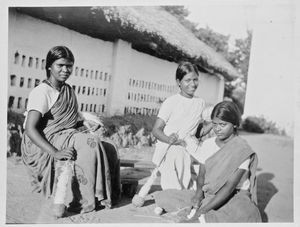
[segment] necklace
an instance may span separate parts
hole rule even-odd
[[[48,78],[46,81],[50,86],[59,91],[60,91],[62,86],[60,87],[55,86]]]

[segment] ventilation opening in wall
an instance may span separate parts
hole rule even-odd
[[[8,108],[12,108],[13,106],[15,97],[14,96],[10,96],[8,100]]]
[[[33,65],[33,58],[31,57],[29,57],[28,63],[28,67],[32,67]]]
[[[43,71],[45,68],[46,62],[45,64],[45,59],[42,59],[41,68]]]
[[[76,67],[75,70],[75,76],[78,76],[78,67]]]
[[[94,73],[94,71],[92,69],[90,73],[90,77],[92,80]]]
[[[17,107],[19,110],[22,106],[21,104],[22,100],[22,97],[19,97],[18,100]]]
[[[35,68],[38,69],[39,67],[39,58],[36,58],[36,63]]]
[[[24,83],[24,77],[20,77],[20,87],[23,87]]]
[[[40,81],[39,79],[35,79],[35,87],[39,85]]]
[[[22,59],[21,66],[23,66],[24,67],[26,59],[26,56],[24,55],[22,55]]]
[[[32,79],[30,78],[28,78],[28,83],[27,87],[30,88],[32,87]]]
[[[10,75],[10,84],[11,86],[15,86],[16,84],[16,75]]]
[[[25,110],[27,108],[28,100],[28,98],[26,98],[25,101]]]
[[[14,57],[14,64],[19,64],[20,56],[21,55],[17,52],[19,51],[16,51]]]

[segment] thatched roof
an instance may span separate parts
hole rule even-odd
[[[166,60],[178,62],[182,60],[188,60],[198,64],[203,70],[203,68],[212,73],[219,73],[224,76],[227,80],[232,80],[240,75],[232,65],[221,55],[195,37],[193,33],[187,29],[172,15],[159,6],[107,6],[103,7],[20,7],[16,9],[20,12],[28,14],[34,17],[64,26],[68,28],[93,37],[111,41],[118,39],[122,39],[132,43],[133,48]]]

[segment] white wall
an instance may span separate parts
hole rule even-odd
[[[178,92],[178,88],[175,81],[175,72],[177,67],[177,63],[172,62],[164,60],[133,50],[131,63],[129,67],[129,79],[135,80],[135,86],[129,84],[129,80],[127,84],[128,90],[132,96],[137,95],[137,100],[133,99],[129,100],[128,106],[140,108],[143,107],[153,110],[156,114],[160,106],[160,101],[164,100],[168,97]],[[145,96],[146,100],[143,100]]]
[[[85,111],[93,111],[111,115],[124,113],[125,109],[129,112],[147,114],[156,114],[159,109],[161,101],[178,92],[178,88],[175,81],[175,75],[177,63],[166,61],[137,51],[131,48],[131,44],[122,40],[118,40],[114,43],[92,38],[61,26],[50,23],[25,15],[11,11],[9,15],[9,65],[8,96],[15,96],[15,101],[13,107],[14,110],[21,112],[25,111],[25,101],[34,86],[27,87],[28,77],[33,80],[37,79],[41,81],[46,78],[46,73],[41,63],[46,57],[46,55],[50,48],[57,45],[64,45],[70,48],[75,57],[74,71],[68,82],[75,87],[75,91],[78,97],[79,109]],[[205,99],[208,103],[213,104],[222,100],[224,89],[224,81],[216,76],[201,74],[200,78],[201,82],[196,94]],[[10,80],[10,75],[16,75],[16,85],[11,87]],[[19,63],[14,63],[16,50],[19,54]],[[33,66],[29,68],[28,63],[29,56],[33,58]],[[17,104],[18,98],[22,98],[22,105],[18,109]],[[24,76],[24,85],[20,88],[20,78]],[[23,55],[27,56],[24,66],[21,65]],[[36,69],[36,62],[37,57],[39,65]],[[85,87],[85,93],[83,94],[83,87]],[[83,69],[83,76],[80,75]],[[88,90],[91,90],[88,96]],[[104,89],[106,93],[104,96]]]
[[[135,112],[137,111],[143,113],[148,112],[156,114],[159,109],[160,102],[179,91],[175,78],[175,75],[178,64],[164,60],[133,50],[127,42],[119,40],[115,47],[119,49],[116,50],[116,69],[114,66],[114,77],[117,81],[113,82],[113,86],[116,87],[116,94],[112,100],[114,100],[114,102],[110,104],[115,107],[110,109],[114,113],[120,113],[122,114],[125,107],[131,112]],[[224,81],[222,77],[201,73],[200,76],[200,83],[196,93],[196,95],[206,100],[208,104],[213,105],[222,100],[224,92]],[[119,61],[123,62],[118,64]]]
[[[107,106],[107,96],[103,95],[104,88],[107,94],[110,80],[107,79],[111,77],[112,63],[113,43],[100,40],[89,37],[63,27],[21,14],[17,13],[9,13],[9,77],[12,73],[17,76],[17,84],[13,87],[10,86],[10,78],[9,81],[9,96],[22,97],[23,99],[22,107],[18,109],[15,100],[14,109],[23,112],[25,107],[24,102],[32,88],[27,88],[27,78],[37,79],[42,80],[46,78],[46,74],[45,70],[41,68],[41,61],[46,58],[46,55],[50,48],[57,45],[64,45],[70,48],[74,55],[75,59],[74,70],[72,75],[68,81],[69,84],[76,85],[76,92],[80,108],[82,103],[84,103],[84,111],[87,103],[89,112],[91,104],[93,108],[96,104],[96,111],[102,110],[102,105]],[[21,67],[21,58],[19,64],[14,64],[14,55],[17,50],[20,55],[26,55],[25,65]],[[19,86],[20,77],[25,77],[25,83],[23,88]],[[33,57],[33,67],[28,67],[28,61],[29,57]],[[35,68],[36,58],[39,58],[39,67]],[[82,94],[82,87],[85,86],[85,94]],[[84,74],[81,78],[80,73],[83,68]],[[78,76],[75,75],[76,67],[78,68]],[[78,95],[78,87],[81,86],[81,91]],[[87,95],[88,86],[90,89],[90,95]],[[95,79],[96,70],[99,78]],[[93,69],[93,78],[91,78],[91,72]],[[88,70],[88,77],[86,77],[86,70]],[[102,79],[99,79],[102,71]],[[94,95],[91,94],[94,87]],[[95,94],[98,87],[98,95]],[[107,80],[104,79],[106,73]],[[100,88],[102,91],[102,96],[100,93]]]
[[[247,87],[244,116],[263,116],[269,120],[275,122],[280,128],[285,129],[289,135],[293,135],[294,117],[294,112],[293,108],[294,100],[294,81],[292,67],[294,46],[293,23],[293,8],[292,4],[282,4],[270,5],[262,5],[258,8],[256,17],[257,19],[253,32],[253,36]]]

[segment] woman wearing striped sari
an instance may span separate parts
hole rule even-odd
[[[74,160],[72,183],[73,200],[69,206],[69,210],[77,210],[83,213],[93,211],[96,207],[98,200],[110,208],[112,197],[111,175],[118,174],[119,168],[119,162],[115,155],[116,151],[111,144],[105,143],[101,146],[100,139],[90,133],[79,132],[78,127],[84,124],[94,130],[99,129],[99,124],[92,121],[79,122],[79,116],[77,100],[74,92],[71,86],[66,83],[72,72],[74,61],[74,57],[72,53],[67,47],[61,46],[55,46],[48,52],[46,60],[46,67],[47,79],[32,90],[29,96],[27,108],[27,113],[25,125],[25,132],[22,139],[22,159],[28,170],[34,191],[42,193],[47,198],[52,198],[55,192],[58,179],[60,173],[59,164],[65,160]],[[63,216],[65,209],[65,205],[61,203],[59,208],[54,203],[53,210],[55,215],[59,217]],[[120,189],[118,179],[115,188]],[[105,151],[104,147],[110,149],[110,152]],[[113,154],[113,158],[109,157]]]

